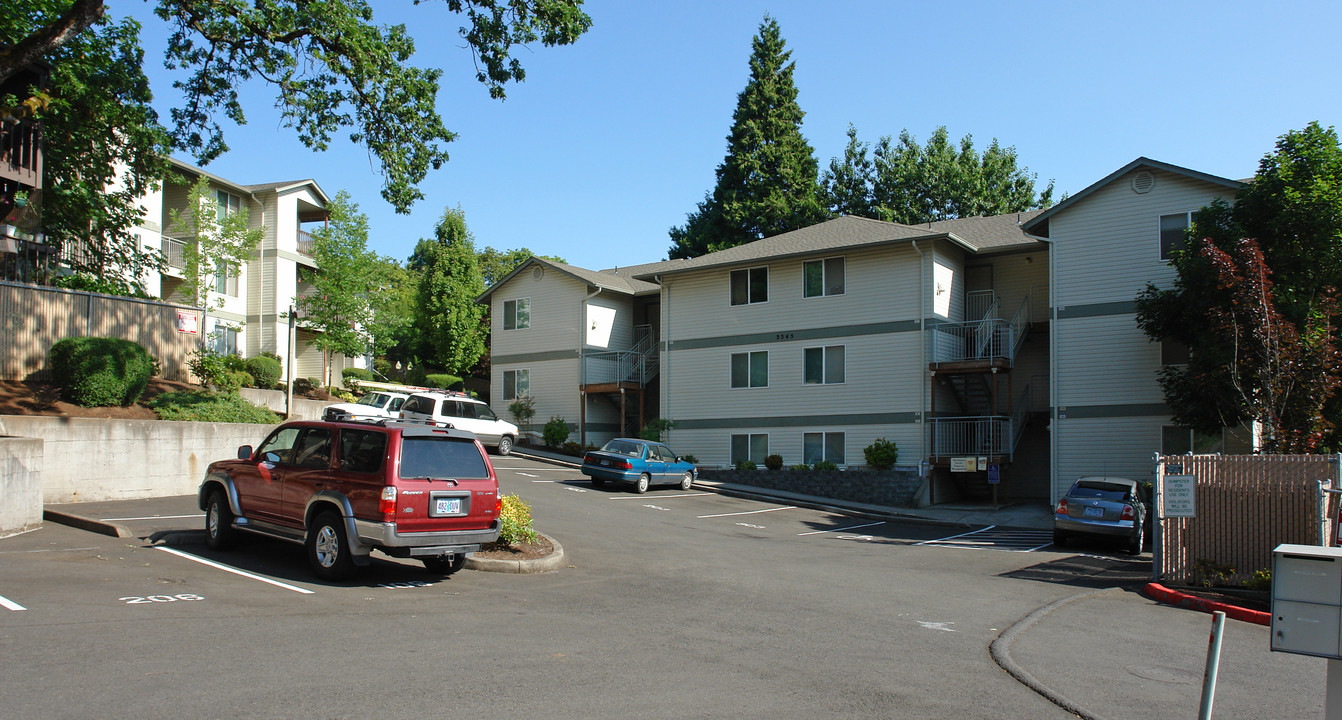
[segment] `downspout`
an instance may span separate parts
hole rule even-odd
[[[669,420],[674,417],[669,406],[670,395],[668,388],[670,376],[668,370],[670,357],[669,344],[670,295],[669,286],[664,283],[660,274],[654,276],[654,280],[661,288],[659,292],[663,300],[659,305],[659,319],[658,324],[661,341],[668,348],[664,352],[659,347],[659,400],[660,416]],[[673,439],[673,428],[668,428],[666,432],[666,442],[671,443]]]
[[[587,295],[582,299],[580,307],[580,326],[578,336],[579,370],[579,379],[580,383],[579,394],[580,406],[578,435],[580,443],[585,447],[587,443],[585,434],[586,396],[584,388],[586,384],[585,343],[585,334],[587,326],[587,302],[602,293],[603,288],[597,287],[595,291]]]
[[[922,377],[924,389],[921,393],[920,419],[923,426],[921,434],[922,448],[920,467],[930,455],[930,434],[928,412],[929,393],[933,391],[934,385],[929,381],[926,369],[928,363],[926,351],[927,331],[925,326],[926,280],[925,255],[915,239],[911,244],[913,248],[919,255],[920,295],[919,309],[920,361],[918,371]],[[932,485],[931,472],[929,467],[929,505],[932,495]]]
[[[1058,480],[1058,438],[1059,430],[1057,406],[1057,347],[1058,325],[1056,294],[1056,260],[1055,256],[1056,246],[1051,239],[1024,233],[1028,238],[1045,243],[1048,247],[1049,267],[1049,315],[1050,319],[1049,348],[1049,411],[1050,415],[1049,430],[1050,455],[1049,464],[1050,507],[1055,506],[1059,500],[1057,496]]]

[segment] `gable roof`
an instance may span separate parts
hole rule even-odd
[[[496,282],[476,298],[476,302],[485,303],[493,292],[529,267],[540,266],[561,273],[581,282],[606,290],[628,295],[642,295],[660,292],[660,286],[620,274],[629,269],[614,271],[595,271],[533,256],[521,263],[505,276]]]
[[[320,197],[325,204],[329,204],[329,198],[314,179],[297,180],[248,185],[240,184],[175,158],[168,158],[171,166],[184,173],[208,178],[215,183],[238,192],[252,195],[269,190],[273,190],[277,192],[307,185],[311,186]]]
[[[1139,167],[1145,167],[1179,175],[1221,186],[1236,191],[1245,187],[1248,183],[1212,175],[1143,157],[1139,157],[1105,177],[1039,214],[1024,224],[1023,231],[1036,235],[1038,230],[1044,227],[1050,217],[1067,208],[1096,191]]]

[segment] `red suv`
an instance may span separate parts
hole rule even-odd
[[[428,571],[449,574],[461,569],[469,553],[498,538],[501,503],[496,475],[485,451],[472,434],[447,428],[350,422],[299,421],[279,425],[254,452],[251,446],[240,446],[237,459],[211,463],[199,490],[199,505],[206,513],[206,539],[211,548],[228,549],[240,529],[304,544],[311,569],[322,579],[342,579],[369,563],[370,552],[375,549],[393,557],[421,559]]]

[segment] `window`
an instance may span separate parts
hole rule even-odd
[[[843,465],[845,461],[844,453],[845,433],[839,432],[815,432],[811,433],[804,433],[803,462],[810,464],[825,461],[831,462],[837,465]]]
[[[768,351],[756,351],[747,353],[737,353],[731,355],[731,388],[756,388],[768,386]]]
[[[804,384],[840,384],[845,382],[845,346],[830,346],[821,348],[804,348]]]
[[[216,292],[232,297],[238,297],[238,288],[239,272],[237,266],[233,264],[224,262],[220,262],[216,270],[214,288]]]
[[[1225,447],[1225,429],[1208,434],[1196,432],[1187,427],[1179,426],[1162,426],[1161,453],[1167,455],[1176,455],[1189,453],[1198,454],[1205,454],[1223,452]]]
[[[1188,365],[1190,358],[1190,348],[1185,344],[1178,341],[1166,339],[1161,341],[1161,365]]]
[[[331,450],[331,431],[323,428],[313,428],[306,431],[294,450],[294,459],[293,464],[301,467],[315,469],[324,469],[329,467]]]
[[[287,427],[276,431],[261,445],[258,451],[258,458],[263,462],[279,464],[289,464],[293,447],[298,437],[301,427]]]
[[[222,326],[217,326],[212,334],[213,340],[213,348],[217,353],[227,355],[234,355],[238,354],[238,330]]]
[[[732,271],[730,275],[730,288],[731,306],[768,302],[768,268],[762,267]]]
[[[804,283],[804,297],[818,297],[845,294],[845,261],[843,257],[805,262],[803,267]]]
[[[223,222],[225,218],[240,211],[241,209],[241,198],[222,190],[216,190],[216,218],[218,222]]]
[[[529,370],[524,369],[520,370],[505,370],[503,374],[504,392],[504,400],[512,400],[529,395]]]
[[[769,438],[767,434],[732,434],[731,439],[730,461],[732,466],[749,459],[757,465],[763,465],[765,459],[769,453]]]
[[[1160,256],[1162,260],[1169,260],[1174,252],[1186,248],[1186,234],[1190,224],[1190,213],[1178,213],[1169,215],[1163,215],[1159,217],[1160,229]]]
[[[503,324],[504,330],[526,329],[530,327],[530,298],[503,301],[503,313],[504,317]]]
[[[411,395],[403,404],[401,410],[406,413],[415,413],[427,415],[431,415],[435,414],[437,402],[434,398],[420,395]]]
[[[363,473],[376,472],[381,466],[386,453],[386,435],[378,432],[351,430],[342,430],[340,435],[339,450],[339,468],[345,471]]]

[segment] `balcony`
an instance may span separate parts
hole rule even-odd
[[[315,240],[311,234],[300,229],[297,233],[297,249],[299,253],[310,258],[315,257],[314,252],[314,244]]]
[[[585,352],[582,361],[582,376],[580,385],[589,391],[598,392],[626,387],[642,388],[657,374],[659,358],[655,335],[650,325],[635,327],[637,340],[631,349],[620,351]]]
[[[185,270],[186,265],[185,252],[187,243],[183,241],[164,237],[161,243],[161,251],[166,265],[170,268],[178,270]]]
[[[1010,321],[996,317],[998,302],[994,299],[982,309],[978,319],[964,322],[941,323],[927,329],[929,362],[935,368],[944,365],[1003,367],[1010,367],[1029,328],[1029,298],[1023,300]],[[979,304],[971,297],[968,305],[972,308]]]
[[[40,143],[40,129],[35,122],[29,120],[19,121],[5,120],[0,122],[0,180],[11,181],[22,187],[31,188],[42,188],[42,155]]]

